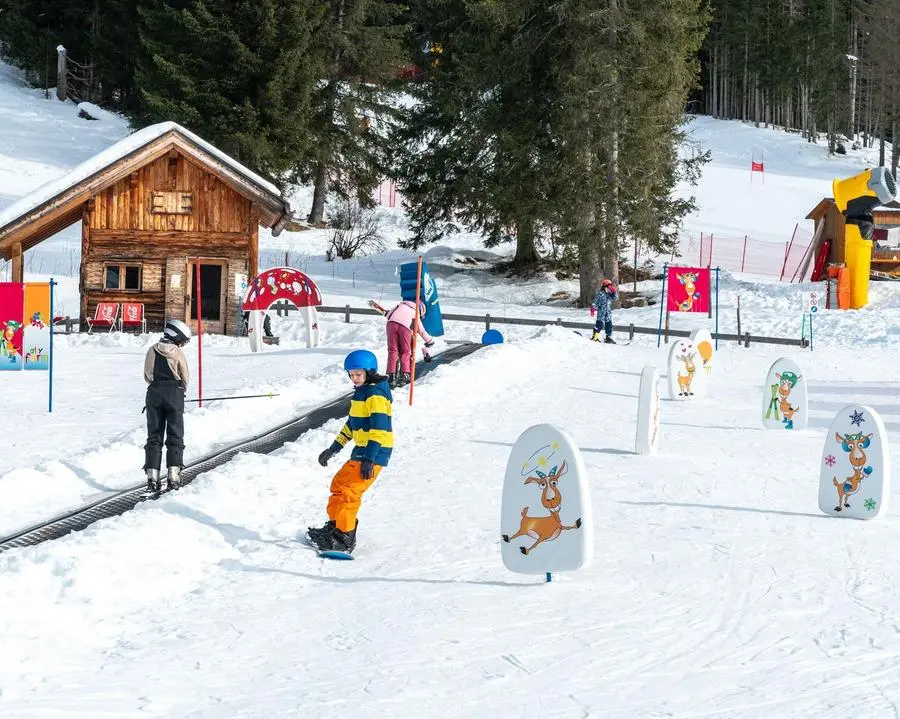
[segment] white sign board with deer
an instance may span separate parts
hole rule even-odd
[[[763,390],[762,419],[764,427],[768,429],[806,429],[808,421],[808,395],[807,380],[797,363],[787,358],[783,357],[776,360],[768,371]]]
[[[659,374],[655,366],[645,366],[642,371],[640,383],[635,444],[635,453],[641,455],[648,455],[653,453],[657,446],[660,427],[660,398],[658,386]]]
[[[707,384],[707,378],[702,366],[702,359],[697,348],[691,340],[681,340],[673,343],[669,353],[668,364],[668,386],[670,400],[689,400],[705,396]]]
[[[818,504],[824,514],[859,519],[872,519],[887,514],[890,493],[890,472],[887,433],[881,418],[870,406],[850,404],[838,411],[828,430],[821,459]]]
[[[518,439],[512,448],[506,469],[501,506],[501,553],[504,564],[510,571],[527,574],[543,574],[576,570],[590,563],[593,553],[593,526],[587,474],[580,451],[568,435],[552,425],[540,424],[528,428]]]

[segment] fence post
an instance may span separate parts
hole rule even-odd
[[[795,223],[795,226],[790,242],[786,242],[785,253],[783,265],[781,273],[778,281],[783,281],[784,276],[786,271],[786,267],[789,255],[790,249],[793,243],[798,227],[798,223]]]
[[[558,317],[555,324],[558,326],[562,326],[562,318],[560,317]]]
[[[703,232],[701,232],[700,235],[699,253],[699,257],[698,266],[702,266],[703,262]]]
[[[57,70],[57,99],[64,102],[67,98],[67,83],[66,48],[60,44],[57,48],[58,57]]]
[[[350,323],[350,311],[351,309],[349,304],[348,303],[345,307],[345,321],[346,323]]]
[[[485,331],[489,331],[491,328],[490,321],[491,323],[491,317],[489,313],[485,313]]]
[[[633,340],[635,332],[634,331],[634,327],[635,327],[633,323],[630,323],[629,328],[629,340]]]
[[[741,272],[744,272],[747,243],[748,239],[746,234],[745,234],[743,247],[742,258]]]
[[[750,343],[750,334],[748,331],[745,336],[745,341],[744,346],[749,349]]]
[[[738,344],[740,344],[741,329],[740,306],[740,297],[738,294],[737,301],[737,306],[736,310],[737,320],[737,328]]]
[[[714,235],[712,232],[710,235],[709,248],[709,255],[708,259],[707,266],[712,266],[713,251],[713,247]]]

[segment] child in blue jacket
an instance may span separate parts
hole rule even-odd
[[[323,527],[310,527],[306,536],[322,551],[335,550],[350,554],[356,546],[357,516],[363,494],[369,489],[389,461],[393,446],[392,419],[392,397],[387,377],[377,374],[377,358],[369,350],[357,350],[348,354],[344,362],[344,368],[355,388],[351,401],[348,419],[329,448],[318,456],[319,465],[326,466],[329,460],[351,441],[355,444],[350,458],[334,476],[330,487],[331,494],[327,507],[328,520]]]
[[[612,317],[612,306],[617,298],[617,287],[607,278],[602,280],[600,288],[591,305],[591,314],[596,314],[596,319],[593,334],[591,338],[594,341],[599,341],[601,329],[605,331],[604,343],[616,344],[612,337],[613,328]]]

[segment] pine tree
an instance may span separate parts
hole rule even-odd
[[[403,6],[387,0],[329,0],[320,3],[327,11],[314,32],[314,46],[311,50],[317,68],[321,68],[318,86],[311,100],[313,111],[308,128],[307,151],[301,161],[295,164],[295,176],[314,182],[313,203],[307,220],[313,223],[322,222],[327,192],[333,189],[345,197],[354,192],[362,205],[371,205],[373,191],[380,180],[386,164],[387,129],[395,113],[393,105],[397,88],[396,77],[405,60],[405,26],[401,24]]]
[[[298,159],[308,152],[310,101],[320,71],[311,58],[312,29],[321,20],[320,3],[304,0],[263,0],[235,3],[228,0],[190,0],[178,1],[144,0],[139,7],[141,52],[136,64],[136,83],[140,97],[134,119],[140,124],[170,120],[179,122],[252,168],[282,185]]]
[[[557,163],[549,123],[551,117],[549,63],[537,50],[551,20],[545,2],[507,2],[478,5],[442,0],[420,3],[414,8],[420,47],[440,49],[440,53],[420,53],[419,64],[428,68],[428,79],[415,90],[417,104],[410,109],[406,125],[395,135],[399,160],[395,171],[408,204],[412,234],[409,247],[436,240],[460,227],[485,234],[488,247],[510,240],[516,240],[515,265],[522,269],[538,262],[534,238],[551,225],[552,208],[544,179],[547,162]]]

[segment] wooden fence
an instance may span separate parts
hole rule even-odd
[[[593,330],[593,323],[567,321],[558,316],[555,321],[529,318],[495,317],[489,314],[477,315],[442,313],[442,318],[447,321],[469,322],[483,324],[486,330],[490,329],[492,324],[500,324],[541,327],[549,324],[573,329]],[[755,335],[748,332],[743,334],[711,333],[714,339],[733,342],[749,347],[752,341],[760,343],[802,347],[809,347],[809,340],[804,338],[784,338]],[[343,314],[345,322],[349,323],[352,315],[362,315],[381,316],[380,312],[372,308],[356,308],[347,305],[343,307],[325,306],[316,307],[318,312],[329,314]],[[614,331],[628,334],[629,339],[633,339],[635,334],[658,335],[658,328],[639,327],[633,324],[613,326]],[[296,307],[285,301],[279,301],[273,305],[278,316],[286,315],[291,311],[295,311]],[[690,337],[691,332],[684,330],[664,330],[665,342],[670,337]]]

